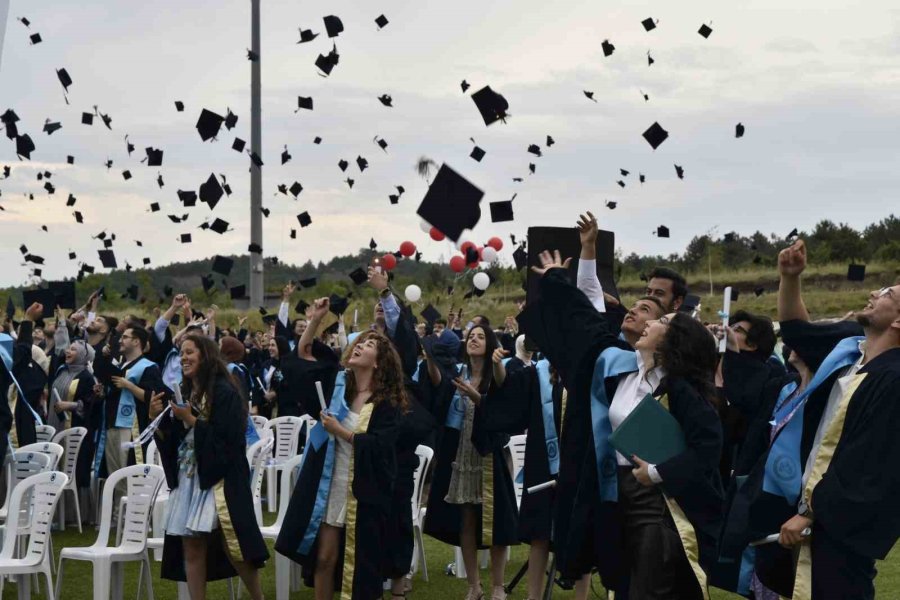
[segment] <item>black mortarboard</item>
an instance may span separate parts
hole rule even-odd
[[[616,208],[617,206],[617,202],[615,201],[606,201],[605,206],[610,209],[612,210]]]
[[[31,26],[30,25],[30,20],[25,17],[19,17],[18,19],[21,23],[27,27]]]
[[[658,122],[654,122],[654,124],[644,132],[643,136],[655,151],[668,137],[669,133],[660,126]]]
[[[480,162],[486,153],[481,147],[475,146],[471,152],[470,155],[471,158],[478,162]]]
[[[205,293],[209,293],[209,291],[215,286],[215,282],[211,276],[206,275],[202,275],[201,278],[202,286]]]
[[[61,123],[57,122],[53,122],[48,119],[45,123],[43,127],[43,131],[50,135],[56,131],[62,128]]]
[[[305,227],[309,226],[312,222],[309,213],[305,211],[305,212],[297,215],[297,218],[301,226],[301,227]]]
[[[56,305],[61,308],[74,310],[76,307],[76,293],[74,281],[56,281],[47,283],[49,290],[53,292],[56,300]]]
[[[74,211],[73,215],[76,221],[76,222],[80,224],[83,223],[83,216],[81,212],[79,211]]]
[[[743,124],[739,122],[736,126],[735,131],[735,137],[738,138],[744,137],[743,136],[745,132],[745,128]]]
[[[171,286],[167,285],[165,285],[163,290],[164,294],[165,297],[169,297],[173,295],[174,291],[174,290]]]
[[[157,167],[162,165],[163,159],[163,150],[157,149],[148,146],[145,150],[147,157],[147,166],[153,167]]]
[[[126,292],[122,296],[122,298],[128,297],[135,301],[138,300],[139,291],[139,287],[135,284],[131,284],[126,288]]]
[[[765,289],[764,287],[758,287],[754,289],[754,293],[756,297],[759,297],[764,294],[766,290]]]
[[[621,188],[625,188],[626,186],[625,182],[622,180],[618,180],[617,183]]]
[[[465,93],[470,86],[470,85],[466,80],[462,80],[460,85],[463,93]]]
[[[656,235],[661,238],[669,238],[670,234],[669,227],[662,225],[657,227],[656,231]]]
[[[132,178],[132,176],[129,169],[128,171],[127,169],[122,172],[123,179],[127,181],[128,180]]]
[[[471,95],[486,125],[490,125],[499,120],[505,121],[509,107],[507,100],[500,94],[492,90],[488,85]]]
[[[379,29],[380,29],[386,26],[389,22],[387,18],[383,14],[381,15],[375,19],[375,22]]]
[[[644,20],[643,19],[642,24],[643,26],[647,32],[651,31],[656,28],[656,24],[654,20],[652,18],[648,18]]]
[[[799,236],[799,233],[797,228],[795,228],[788,234],[787,239],[790,240],[792,240],[791,239]]]
[[[232,149],[238,152],[243,152],[244,148],[245,148],[246,142],[241,139],[236,137],[233,142]]]
[[[111,239],[106,239],[102,241],[105,248],[111,248],[113,244],[113,240]]]
[[[179,112],[183,112],[184,108],[184,103],[181,101],[175,101],[175,106],[177,111]]]
[[[304,315],[306,311],[310,306],[308,302],[301,298],[296,305],[294,311]]]
[[[505,222],[514,220],[514,215],[512,203],[512,199],[506,201],[490,202],[491,221],[495,223],[500,222]]]
[[[865,277],[866,265],[860,264],[851,264],[848,266],[847,279],[850,281],[864,281]]]
[[[338,164],[338,165],[342,172],[345,172],[349,164],[346,160],[342,159],[341,159]]]
[[[290,229],[290,239],[296,239],[297,233],[296,229],[292,229],[294,228]]]
[[[655,62],[655,61],[652,57],[649,51],[648,50],[647,56],[648,62],[648,66],[652,66]]]
[[[327,76],[331,73],[333,69],[339,62],[339,55],[335,49],[325,55],[319,54],[314,64],[319,69]]]
[[[75,260],[77,257],[76,253],[71,251],[68,254],[69,259],[71,260]]]
[[[527,253],[524,248],[525,247],[520,245],[513,253],[513,257],[517,270],[521,270],[527,266]]]
[[[730,301],[733,302],[737,302],[739,298],[740,294],[740,292],[737,288],[733,287],[731,288]]]
[[[199,189],[199,196],[200,200],[208,204],[210,210],[214,209],[217,204],[222,197],[224,192],[215,174],[211,174],[205,183],[202,184]]]
[[[151,263],[151,259],[148,257],[146,257],[142,259],[142,262],[144,266],[148,265]]]
[[[680,179],[684,179],[684,170],[682,166],[676,164],[674,165],[677,176]]]
[[[235,127],[238,120],[238,116],[233,113],[230,108],[227,110],[227,114],[224,120],[224,124],[229,131],[234,127]]]
[[[299,111],[300,109],[313,110],[313,97],[308,97],[298,96],[298,108],[295,112]]]
[[[347,297],[343,297],[336,294],[331,294],[329,297],[330,304],[329,311],[336,315],[341,315],[345,313],[349,305],[349,300]]]
[[[639,176],[639,180],[642,184],[646,181],[646,177],[644,174],[640,173]]]
[[[287,185],[285,184],[280,184],[277,186],[277,190],[281,193],[285,195],[287,195]]]
[[[41,317],[44,319],[51,319],[54,315],[56,300],[55,294],[49,289],[36,289],[32,290],[23,290],[23,307],[26,309],[36,302],[43,306],[43,311]]]
[[[380,138],[376,137],[374,141],[380,148],[386,152],[386,150],[388,146],[388,142],[382,138]]]
[[[292,157],[288,151],[286,146],[285,148],[281,155],[281,164],[283,165],[290,161]]]
[[[703,24],[698,31],[699,34],[705,38],[709,38],[709,37],[713,30],[707,25]]]
[[[530,144],[528,147],[527,151],[532,154],[536,156],[540,157],[543,155],[539,146],[535,144]]]
[[[303,188],[299,182],[295,181],[289,189],[290,192],[295,198],[302,192]]]
[[[227,257],[217,255],[214,259],[211,269],[212,272],[220,274],[228,278],[234,265],[234,260]]]
[[[43,265],[44,263],[44,258],[40,256],[31,254],[29,253],[24,256],[24,260],[27,262],[30,262],[34,264]]]
[[[380,96],[379,95],[378,99],[384,106],[388,107],[392,107],[392,97],[388,94],[384,94]]]
[[[255,243],[252,243],[248,245],[248,251],[252,253],[254,253],[261,254],[263,250],[261,246],[260,245]]]
[[[262,208],[260,209],[264,216],[264,217],[268,218],[270,214],[270,209],[264,207],[260,207]]]
[[[74,166],[75,160],[74,156],[70,155],[67,155],[67,163]]]
[[[12,319],[15,313],[15,305],[10,295],[7,300],[6,309],[6,315],[8,319]]]
[[[206,141],[217,136],[224,121],[223,117],[209,110],[204,108],[197,122],[196,127],[203,141]]]
[[[231,299],[240,299],[246,297],[246,285],[238,285],[240,286],[231,287],[229,291]]]
[[[315,33],[311,30],[307,29],[307,31],[301,28],[299,29],[300,35],[300,41],[296,42],[299,44],[309,42],[315,39],[319,34]]]
[[[250,151],[249,153],[252,163],[258,167],[262,167],[264,163],[263,162],[261,158],[256,152]]]
[[[22,244],[19,249],[20,251],[23,255],[27,255],[28,254],[28,250],[26,245]]]
[[[35,145],[29,135],[25,134],[16,137],[16,154],[29,159],[31,154],[35,149]]]
[[[328,37],[331,38],[337,37],[340,33],[344,31],[344,27],[342,21],[336,15],[330,15],[323,18],[324,23]]]
[[[40,34],[39,33],[35,33],[29,36],[32,44],[33,45],[40,43],[41,43],[42,39]]]
[[[103,250],[98,250],[98,254],[101,262],[104,268],[108,268],[113,269],[117,268],[117,264],[115,256],[112,250],[105,249]]]
[[[484,193],[444,163],[435,177],[417,210],[417,214],[453,241],[457,241],[464,229],[474,229],[481,217],[480,203]]]
[[[368,161],[364,157],[358,156],[356,160],[357,165],[361,172],[368,168]]]
[[[316,286],[318,278],[314,277],[303,279],[298,281],[298,284],[303,288],[311,288]]]
[[[186,219],[188,215],[186,214],[183,216],[176,215],[172,214],[167,215],[167,216],[173,223],[177,224],[182,222]]]
[[[190,233],[185,233],[180,235],[180,242],[184,244],[185,243],[191,243],[192,239],[192,237]]]
[[[106,127],[111,130],[111,124],[112,120],[110,116],[108,114],[100,113],[98,112],[100,117]],[[95,108],[96,110],[96,105]]]
[[[370,239],[369,247],[372,251],[373,250],[377,249],[378,244],[377,243],[373,238]]]
[[[581,246],[579,234],[575,228],[567,227],[530,227],[528,231],[528,255],[526,266],[540,266],[539,254],[543,251],[558,250],[563,258],[572,258],[568,271],[570,279],[574,284],[576,277]],[[603,290],[617,298],[619,297],[615,280],[615,236],[611,231],[599,230],[596,244],[596,262],[597,276],[601,283]],[[529,270],[526,283],[527,303],[531,304],[538,299],[541,275]]]
[[[420,314],[424,318],[427,323],[432,324],[438,319],[441,318],[441,313],[435,309],[433,305],[429,303],[423,310]]]
[[[349,274],[349,276],[355,285],[360,285],[366,282],[368,279],[367,273],[361,268],[357,268]]]
[[[313,141],[314,144],[321,144],[322,140],[322,138],[318,136],[316,136]]]
[[[604,56],[607,57],[611,56],[615,50],[615,46],[607,40],[604,40],[601,45]]]
[[[177,194],[180,200],[185,207],[191,207],[196,205],[197,197],[196,192],[192,191],[177,190]]]

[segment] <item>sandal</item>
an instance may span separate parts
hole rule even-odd
[[[493,586],[492,596],[492,600],[507,600],[507,594],[504,586]]]
[[[468,594],[467,592],[466,600],[484,600],[484,595],[483,591],[480,587],[469,587]]]

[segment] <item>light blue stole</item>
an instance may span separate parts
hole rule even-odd
[[[241,365],[233,363],[228,363],[227,367],[230,373],[236,377],[243,378],[244,382],[248,384],[248,395],[252,387],[252,384],[249,379],[249,375],[244,367]],[[252,419],[248,411],[247,426],[245,433],[246,443],[248,448],[254,443],[260,440],[260,438]]]
[[[123,428],[132,429],[135,416],[136,402],[134,397],[130,390],[123,388],[120,392],[118,408],[115,423],[115,428]],[[128,381],[137,385],[146,369],[154,365],[154,363],[145,357],[141,357],[134,365],[127,370],[125,377]]]
[[[13,372],[13,367],[14,341],[8,334],[0,333],[0,357],[4,366],[8,372],[17,390],[20,402],[29,409],[38,426],[43,425],[43,421],[37,412],[31,406],[27,400],[24,392],[16,378]]]

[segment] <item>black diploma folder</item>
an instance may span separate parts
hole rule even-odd
[[[684,451],[686,447],[684,435],[676,419],[652,395],[647,394],[636,407],[610,436],[609,440],[613,447],[630,461],[633,455],[651,464],[656,465],[660,464]]]

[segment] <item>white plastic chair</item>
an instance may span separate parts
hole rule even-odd
[[[78,530],[82,534],[80,501],[75,472],[80,449],[87,432],[86,427],[73,427],[57,433],[52,440],[64,448],[63,464],[58,468],[67,475],[68,481],[61,494],[58,510],[59,520],[58,524],[60,530],[65,530],[65,516],[66,512],[65,501],[65,492],[71,492],[74,499]]]
[[[416,449],[416,454],[419,459],[419,464],[413,475],[414,490],[411,503],[414,540],[414,548],[410,576],[415,574],[421,564],[424,580],[429,581],[425,554],[422,529],[426,508],[421,505],[421,501],[426,477],[434,455],[433,449],[427,446],[419,445]]]
[[[268,512],[275,512],[277,508],[276,479],[278,471],[282,469],[281,465],[298,453],[299,434],[305,421],[302,417],[285,416],[272,419],[265,424],[265,430],[272,432],[275,441],[274,446],[274,457],[269,460],[266,465],[267,495]]]
[[[36,452],[42,453],[51,457],[50,470],[57,470],[61,460],[65,451],[62,446],[54,442],[46,441],[48,442],[38,442],[26,445],[19,448],[19,451]]]
[[[262,434],[266,427],[268,420],[266,417],[259,415],[251,415],[251,419],[258,434],[262,437]]]
[[[2,596],[3,583],[6,576],[16,576],[20,598],[31,598],[31,575],[43,574],[46,580],[48,600],[53,600],[54,596],[51,569],[51,555],[49,549],[50,529],[57,503],[68,480],[64,473],[51,471],[30,476],[19,482],[10,499],[9,507],[12,514],[30,513],[30,529],[27,547],[22,557],[15,557],[17,543],[20,533],[18,519],[12,519],[6,526],[7,530],[0,553],[0,596]]]
[[[266,462],[271,456],[274,443],[274,438],[270,435],[263,436],[263,438],[251,445],[247,452],[247,458],[251,472],[251,487],[255,517],[258,525],[263,525],[262,514],[262,504],[261,491],[263,479],[266,471]]]
[[[275,523],[265,527],[261,526],[260,531],[265,539],[275,540],[280,533],[294,487],[292,479],[295,471],[299,468],[303,460],[303,455],[295,455],[281,465],[281,484],[279,510]],[[276,600],[288,600],[291,591],[296,591],[292,584],[300,581],[296,575],[293,561],[276,552],[275,568],[276,572]]]
[[[53,426],[47,425],[36,426],[36,443],[46,442],[50,442],[56,434],[56,430]]]
[[[525,461],[525,454],[527,438],[526,434],[516,435],[511,437],[506,447],[510,453],[512,460],[512,476],[516,498],[517,508],[520,506],[524,488],[524,483],[518,483],[518,476],[524,467]]]
[[[120,469],[111,474],[104,489],[101,504],[101,520],[99,534],[94,544],[86,547],[66,547],[60,553],[57,584],[57,596],[62,586],[64,560],[78,560],[91,562],[93,567],[93,600],[108,600],[112,591],[117,599],[122,597],[123,562],[139,561],[151,573],[147,548],[147,534],[153,501],[164,479],[163,469],[157,465],[141,464]],[[107,546],[111,527],[113,495],[115,489],[122,479],[126,481],[128,501],[125,508],[126,513],[123,525],[122,541],[114,547]],[[152,577],[147,576],[146,581],[148,597],[153,598]]]
[[[49,471],[52,458],[48,454],[18,450],[12,453],[7,475],[7,490],[4,504],[0,509],[0,520],[6,521],[9,514],[8,510],[13,491],[22,482],[30,476]]]
[[[163,521],[167,504],[171,491],[164,477],[159,491],[155,497],[152,511],[151,524],[151,529],[154,540],[158,535],[160,542],[158,546],[150,544],[150,539],[148,539],[148,548],[153,550],[154,554],[154,560],[161,561],[162,553],[163,525]],[[146,454],[146,463],[156,465],[162,467],[162,463],[155,440],[149,443]],[[120,515],[124,513],[120,503]]]

